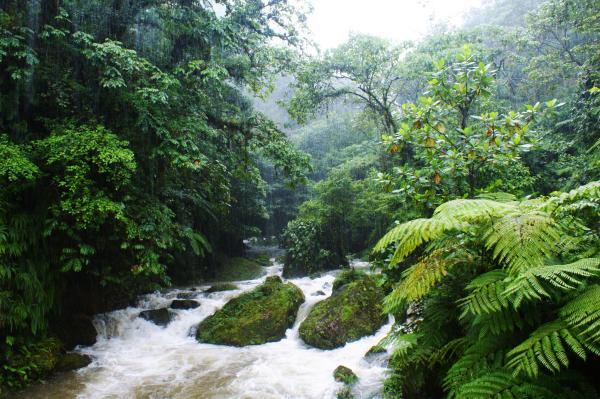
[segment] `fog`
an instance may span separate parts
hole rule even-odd
[[[376,35],[395,41],[412,40],[420,38],[437,25],[445,25],[449,27],[460,26],[469,10],[479,6],[487,0],[347,0],[312,0],[314,10],[308,19],[308,24],[311,31],[313,40],[322,48],[331,48],[343,43],[351,32]]]

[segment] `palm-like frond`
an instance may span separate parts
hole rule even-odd
[[[449,369],[444,379],[443,384],[444,389],[448,392],[450,398],[456,397],[461,387],[465,384],[491,371],[500,368],[504,364],[505,352],[502,348],[504,343],[502,339],[497,339],[488,337],[470,344],[463,354]]]
[[[504,265],[511,274],[522,272],[532,267],[541,266],[546,258],[554,253],[558,248],[557,246],[561,239],[561,234],[559,226],[550,215],[540,212],[529,212],[523,214],[505,216],[495,221],[485,234],[484,238],[487,249],[492,251],[494,257],[499,263]]]
[[[514,214],[518,212],[518,203],[514,202],[499,202],[489,199],[457,199],[441,204],[434,212],[433,218],[441,220],[447,223],[455,223],[458,221],[473,223],[479,223],[489,221],[508,215]]]
[[[446,276],[450,268],[460,261],[456,257],[448,258],[449,249],[439,249],[422,258],[415,264],[404,271],[402,280],[385,299],[384,304],[387,311],[392,313],[403,305],[419,299],[426,295],[430,290],[433,287]]]
[[[515,306],[519,306],[524,299],[535,299],[539,300],[543,297],[551,297],[548,288],[551,287],[563,291],[575,290],[584,284],[587,278],[600,275],[600,259],[596,258],[580,259],[573,263],[562,265],[548,265],[531,268],[521,273],[509,284],[504,293],[510,296]]]
[[[506,365],[512,370],[515,375],[525,374],[531,377],[537,377],[540,372],[540,368],[553,372],[557,372],[569,366],[569,362],[568,353],[571,352],[585,360],[589,351],[600,355],[600,349],[596,346],[586,341],[572,328],[564,321],[559,319],[541,326],[532,333],[529,338],[509,352],[507,355],[508,360]]]
[[[460,300],[459,304],[463,310],[461,318],[464,318],[467,314],[478,315],[500,311],[502,309],[508,307],[509,303],[507,297],[503,294],[506,287],[506,279],[509,275],[503,270],[493,270],[476,277],[466,288],[472,293]]]
[[[521,381],[513,376],[509,371],[503,370],[498,370],[486,374],[470,382],[463,385],[458,393],[457,398],[464,399],[521,399],[528,398],[533,399],[552,398],[556,398],[556,392],[544,386]]]
[[[394,243],[397,247],[390,262],[390,266],[396,265],[422,244],[437,238],[446,230],[453,227],[446,222],[435,219],[416,219],[396,226],[385,235],[381,239],[374,248],[374,251],[383,251],[390,245]]]
[[[600,285],[592,285],[573,300],[566,304],[560,311],[561,316],[572,328],[576,329],[579,334],[586,342],[594,347],[600,344]]]

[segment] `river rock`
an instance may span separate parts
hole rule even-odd
[[[153,323],[160,326],[165,326],[171,321],[174,316],[174,313],[166,308],[147,310],[140,312],[139,317],[152,322]]]
[[[221,309],[200,323],[196,335],[199,342],[235,346],[257,345],[281,340],[285,335],[286,330],[293,325],[299,307],[304,301],[304,296],[301,290],[292,283],[283,283],[279,276],[271,276],[266,278],[265,282],[251,291],[232,299]]]
[[[82,314],[77,314],[71,316],[60,322],[56,329],[57,334],[63,343],[65,348],[70,350],[71,349],[78,345],[90,346],[96,343],[97,333],[92,321],[92,317]]]
[[[198,294],[197,292],[181,292],[176,295],[177,300],[178,299],[191,299],[195,298]]]
[[[190,299],[176,299],[171,302],[170,308],[175,309],[183,309],[185,310],[192,309],[196,308],[200,306],[200,303],[194,300]]]
[[[58,360],[54,368],[55,371],[62,372],[70,371],[82,368],[88,366],[93,360],[87,355],[71,352],[67,353],[62,355]]]
[[[204,292],[209,293],[225,291],[235,290],[239,289],[238,286],[232,283],[216,283],[209,288]]]
[[[336,392],[336,399],[355,399],[355,397],[352,392],[352,389],[348,386],[344,386],[343,388]]]
[[[333,374],[335,381],[344,383],[346,385],[354,385],[358,380],[358,378],[354,372],[350,368],[340,365],[334,370]]]
[[[364,275],[364,273],[360,272],[353,268],[349,269],[346,269],[339,273],[333,283],[332,290],[334,292],[340,288],[358,279]]]
[[[314,347],[322,349],[334,349],[361,338],[374,333],[385,323],[386,317],[383,313],[381,303],[384,297],[383,289],[377,286],[374,277],[367,275],[363,275],[358,279],[340,287],[328,298],[317,303],[311,310],[309,314],[300,326],[299,331],[300,336],[305,343]]]
[[[385,347],[379,344],[372,346],[367,352],[364,357],[368,358],[385,353],[387,353],[387,351]]]
[[[327,294],[321,290],[319,290],[317,291],[312,293],[311,296],[324,296]]]

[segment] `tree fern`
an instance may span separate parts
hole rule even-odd
[[[417,263],[407,269],[403,274],[402,280],[385,299],[384,304],[387,311],[392,313],[403,305],[421,298],[433,287],[447,275],[449,269],[456,264],[459,260],[455,258],[447,258],[449,250],[445,249],[439,249],[426,256],[421,258]]]
[[[508,298],[503,294],[506,287],[505,281],[508,276],[506,272],[502,270],[493,270],[477,277],[465,288],[472,292],[466,297],[460,300],[459,304],[463,310],[461,318],[464,318],[467,314],[480,315],[484,313],[489,313],[499,311],[503,308],[508,307],[509,303]]]
[[[457,398],[464,399],[521,399],[525,398],[536,399],[546,398],[551,399],[556,398],[556,392],[544,386],[521,381],[513,376],[509,371],[501,370],[497,370],[486,374],[462,386],[457,395]]]
[[[388,232],[374,247],[374,251],[383,251],[393,243],[397,245],[396,249],[390,262],[390,266],[396,265],[422,244],[437,238],[447,229],[453,227],[445,222],[433,218],[431,219],[417,219],[398,225]]]
[[[443,387],[449,394],[450,398],[457,396],[461,386],[480,377],[491,371],[500,368],[504,364],[505,352],[503,349],[504,344],[504,339],[500,339],[489,337],[474,342],[471,341],[465,352],[449,368],[443,381]]]
[[[587,343],[564,321],[559,319],[545,324],[540,327],[533,332],[528,339],[516,347],[507,354],[508,359],[507,366],[512,369],[514,375],[526,374],[531,377],[537,377],[541,368],[551,372],[557,372],[569,366],[569,360],[568,353],[571,352],[584,360],[587,358],[587,353],[592,352],[596,354],[600,354],[600,348],[591,343]]]
[[[517,202],[499,202],[488,199],[458,199],[441,204],[434,212],[433,218],[443,221],[449,224],[455,224],[459,221],[474,223],[479,223],[493,220],[503,216],[518,213]]]
[[[565,305],[560,311],[560,315],[566,322],[570,326],[578,331],[579,335],[585,339],[585,341],[595,348],[600,344],[600,285],[592,285],[574,299]]]
[[[557,394],[575,398],[583,385],[560,386],[545,377],[563,375],[573,364],[574,357],[585,361],[591,355],[600,356],[600,264],[597,227],[600,205],[600,184],[592,183],[569,193],[518,202],[509,196],[489,197],[470,200],[464,199],[447,202],[438,207],[431,218],[414,220],[395,227],[375,248],[380,251],[392,245],[396,246],[389,265],[393,267],[420,247],[423,255],[403,272],[399,282],[385,300],[387,310],[400,310],[402,305],[416,300],[421,304],[420,320],[413,328],[419,336],[418,345],[404,345],[400,353],[406,358],[405,367],[428,365],[430,371],[449,367],[442,386],[450,398],[554,398]]]
[[[492,251],[494,257],[499,263],[504,265],[510,273],[517,273],[543,264],[545,258],[551,255],[558,249],[557,245],[561,238],[561,233],[557,224],[549,215],[542,212],[530,212],[525,214],[505,216],[494,222],[484,236],[486,248]]]
[[[532,268],[518,275],[513,282],[508,285],[504,294],[511,296],[513,302],[517,307],[525,299],[534,299],[539,300],[545,297],[550,298],[549,287],[557,290],[564,291],[574,290],[586,282],[587,278],[600,275],[600,259],[594,258],[592,259],[582,259],[570,264],[542,266]]]

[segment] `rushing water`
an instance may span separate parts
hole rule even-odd
[[[237,398],[260,399],[279,398],[316,399],[333,398],[342,385],[333,381],[332,372],[339,365],[350,367],[360,379],[354,391],[357,398],[378,398],[385,370],[382,358],[371,362],[364,359],[365,353],[385,336],[391,327],[391,321],[374,334],[335,350],[325,351],[309,347],[302,342],[298,335],[299,324],[306,316],[313,305],[326,297],[312,295],[320,290],[330,295],[335,272],[314,279],[306,278],[290,279],[305,293],[306,301],[301,307],[295,325],[287,331],[285,338],[278,342],[240,348],[197,343],[194,337],[194,328],[202,320],[224,305],[229,299],[260,284],[265,278],[238,282],[239,290],[207,294],[201,292],[209,286],[200,286],[194,294],[201,307],[190,310],[175,310],[177,317],[166,327],[160,327],[138,317],[140,311],[168,306],[179,292],[189,292],[189,289],[175,289],[168,292],[151,294],[142,298],[136,306],[97,316],[95,322],[98,333],[98,341],[94,346],[77,348],[79,352],[90,355],[94,360],[87,368],[58,376],[25,392],[22,397],[34,399],[99,398]],[[281,265],[275,264],[267,269],[267,275],[281,274]],[[355,263],[359,267],[366,264]]]

